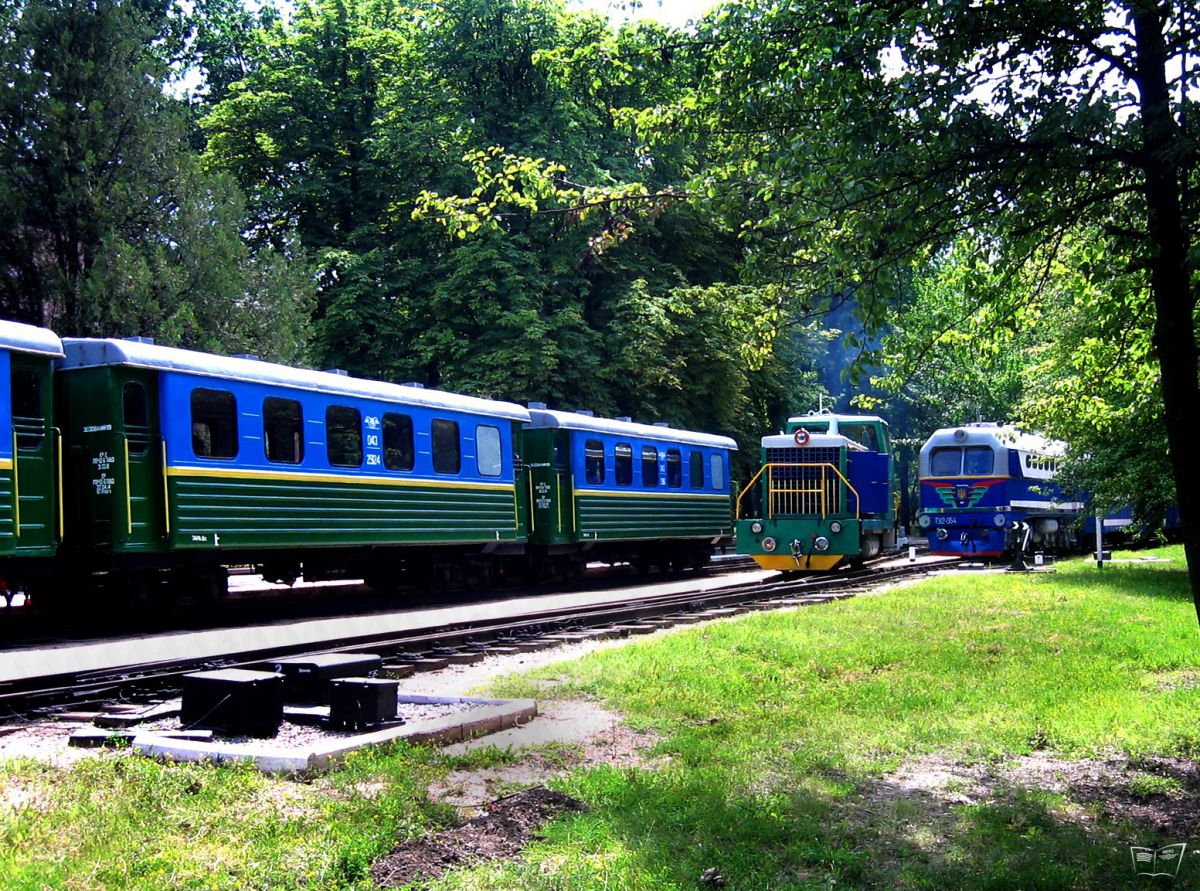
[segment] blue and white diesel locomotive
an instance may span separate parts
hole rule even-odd
[[[916,520],[934,554],[987,558],[1014,552],[1026,544],[1041,550],[1066,550],[1076,546],[1076,520],[1085,507],[1080,499],[1063,493],[1056,482],[1057,466],[1066,449],[1063,443],[994,423],[976,423],[936,431],[922,447],[919,460],[919,512]]]

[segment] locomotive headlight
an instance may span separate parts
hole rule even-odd
[[[917,519],[918,525],[923,529],[928,529],[932,523],[932,519],[930,515],[926,514],[920,514]]]
[[[830,523],[830,529],[832,533],[836,534],[841,532],[843,528],[843,524],[839,521],[836,520]]]
[[[937,536],[938,540],[943,541],[947,540],[949,536],[948,530],[943,527],[937,530]]]
[[[757,535],[762,533],[764,528],[763,524],[759,521],[755,521],[751,523],[750,528],[752,533]]]
[[[996,513],[993,518],[994,525],[999,528],[1005,526],[1007,522],[1006,516],[1002,513]]]
[[[762,544],[763,549],[768,552],[772,552],[776,549],[777,543],[773,537],[767,537],[763,539]]]
[[[823,536],[819,536],[813,540],[813,547],[818,551],[827,551],[830,545],[829,539]]]

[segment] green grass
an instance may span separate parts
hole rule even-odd
[[[1059,564],[1057,573],[1024,576],[965,574],[798,612],[762,614],[584,658],[574,665],[506,679],[497,686],[502,693],[595,697],[665,738],[655,754],[668,756],[668,767],[654,771],[577,771],[568,787],[596,805],[590,815],[559,825],[523,864],[463,873],[444,884],[464,888],[693,888],[702,869],[716,865],[736,888],[825,887],[960,887],[968,870],[976,887],[1114,887],[1134,883],[1119,825],[1084,831],[1061,796],[1021,789],[991,804],[935,807],[919,796],[890,794],[888,772],[925,754],[992,764],[1043,749],[1065,758],[1200,754],[1200,690],[1178,679],[1194,677],[1200,661],[1200,638],[1178,548],[1168,548],[1169,563],[1114,564],[1099,571],[1084,561]],[[561,678],[553,690],[540,682],[550,674]]]
[[[1037,786],[1002,788],[993,796],[966,796],[971,783],[954,778],[943,802],[898,786],[895,769],[928,756],[995,769],[1038,749],[1060,757],[1200,755],[1200,637],[1177,547],[1154,552],[1172,562],[1110,565],[1099,571],[1086,562],[1060,564],[1056,573],[1025,576],[961,575],[789,613],[758,614],[590,655],[575,663],[500,681],[500,693],[595,697],[661,737],[652,769],[580,766],[560,786],[588,802],[588,812],[553,822],[521,858],[446,875],[434,888],[590,891],[698,889],[701,871],[716,866],[734,889],[831,888],[1143,888],[1129,867],[1128,843],[1181,841],[1118,824]],[[445,822],[450,812],[427,803],[424,790],[435,775],[511,764],[512,753],[485,748],[455,759],[410,749],[355,758],[347,767],[309,785],[273,780],[243,769],[159,764],[130,757],[97,756],[67,770],[27,762],[0,764],[0,888],[27,888],[369,888],[368,865],[394,842]],[[1179,782],[1145,772],[1132,775],[1128,791],[1144,800],[1180,795]],[[538,757],[570,767],[578,751],[548,747]],[[1200,863],[1188,863],[1175,887],[1200,884]]]
[[[189,764],[167,765],[131,756],[87,758],[68,770],[30,761],[0,763],[0,790],[21,790],[18,808],[0,806],[0,888],[10,891],[21,889],[255,889],[370,888],[368,867],[401,837],[418,834],[447,813],[428,804],[424,792],[433,772],[433,759],[425,752],[401,751],[395,754],[357,756],[341,770],[312,785],[270,779],[249,768]]]

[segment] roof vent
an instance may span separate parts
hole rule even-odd
[[[575,413],[587,417],[594,417],[594,412],[591,410],[578,409]]]
[[[423,383],[412,381],[400,383],[400,386],[416,389],[425,389],[425,385]]]
[[[348,377],[349,375],[347,370],[339,368],[332,368],[330,369],[324,369],[325,373],[333,374],[340,376]]]
[[[632,418],[628,416],[621,416],[614,419],[619,422],[630,423],[632,422]]]
[[[527,408],[533,410],[547,410],[547,405],[545,402],[531,401],[527,403]]]
[[[669,428],[670,424],[665,421],[655,421],[653,426],[660,427]]]
[[[155,341],[153,337],[145,336],[128,336],[121,339],[130,342],[153,345]]]
[[[231,355],[232,358],[257,361],[261,358],[257,354],[243,353],[236,353]]]

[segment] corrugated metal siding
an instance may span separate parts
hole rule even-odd
[[[689,498],[685,496],[641,497],[597,496],[580,492],[576,494],[577,527],[580,537],[607,539],[632,539],[717,536],[731,532],[731,507],[729,498]]]
[[[171,478],[172,530],[176,545],[188,547],[191,535],[221,534],[221,546],[285,546],[292,543],[310,545],[479,541],[517,538],[514,492],[512,488],[488,490],[374,486],[365,484],[305,483],[299,481],[233,480],[177,477]]]

